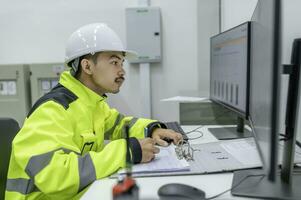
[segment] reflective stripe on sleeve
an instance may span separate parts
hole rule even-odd
[[[124,115],[119,113],[112,128],[105,132],[104,137],[105,139],[109,139],[110,137],[110,135],[112,135],[115,129],[120,122],[125,116]]]
[[[137,122],[138,118],[134,117],[133,117],[129,123],[129,129]]]
[[[79,188],[79,192],[92,182],[96,180],[96,173],[94,165],[92,160],[90,154],[85,154],[85,155],[78,158],[78,166],[80,181]]]
[[[16,179],[7,179],[6,187],[6,191],[17,192],[25,195],[30,193],[39,191],[39,189],[34,185],[34,181],[31,179],[18,178]]]
[[[63,150],[65,154],[66,153],[74,152],[74,153],[79,154],[77,153],[68,149],[62,148],[54,150],[53,151],[31,157],[25,169],[25,171],[29,177],[33,178],[43,169],[49,164],[51,160],[54,153],[55,152],[61,150]]]
[[[80,155],[75,152],[64,148],[60,148],[40,155],[36,155],[30,158],[25,170],[28,175],[31,179],[18,178],[16,179],[7,179],[7,191],[18,192],[24,194],[28,194],[35,191],[39,191],[35,185],[33,180],[35,176],[49,164],[53,156],[56,151],[62,150],[66,153],[74,152],[78,155]],[[96,179],[96,173],[94,165],[89,153],[82,156],[78,156],[78,164],[79,176],[80,180],[79,187],[79,192]]]

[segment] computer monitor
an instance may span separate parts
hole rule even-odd
[[[280,67],[280,46],[281,42],[280,29],[280,1],[269,0],[259,1],[252,17],[252,30],[253,36],[251,46],[252,55],[251,56],[250,83],[250,113],[249,120],[261,154],[263,164],[269,174],[270,179],[274,179],[277,169],[277,148],[279,137],[278,138],[279,124],[279,113],[280,78],[281,74]]]
[[[211,37],[210,42],[211,53],[210,54],[210,99],[215,102],[237,113],[238,117],[237,128],[211,128],[209,131],[219,139],[231,139],[239,137],[247,137],[251,136],[251,133],[243,130],[244,123],[244,119],[247,119],[249,112],[249,71],[250,49],[250,43],[251,37],[250,30],[251,22],[247,22]]]
[[[282,152],[279,151],[279,120],[280,84],[282,69],[280,54],[281,54],[281,0],[258,0],[257,6],[252,17],[252,25],[251,29],[252,35],[250,69],[250,89],[249,112],[249,119],[257,146],[263,165],[263,170],[245,170],[235,172],[231,191],[233,195],[274,199],[301,199],[301,190],[298,188],[301,183],[301,178],[299,174],[292,175],[294,155],[296,123],[296,112],[293,112],[288,105],[287,109],[286,136],[284,142],[283,160],[282,169],[280,174],[278,168],[279,164],[278,157]],[[299,42],[299,48],[294,48],[292,55],[298,54],[299,57],[294,57],[293,62],[295,66],[290,69],[298,73],[290,76],[291,80],[289,84],[288,103],[293,109],[298,109],[299,100],[298,89],[300,72],[300,41]]]

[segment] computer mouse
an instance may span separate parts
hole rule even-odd
[[[166,184],[160,187],[158,191],[158,194],[160,198],[160,200],[205,200],[205,192],[199,189],[189,185],[177,183],[169,183],[171,184]]]

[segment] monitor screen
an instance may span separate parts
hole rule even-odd
[[[249,52],[249,31],[250,23],[248,22],[216,35],[211,38],[210,69],[210,99],[218,103],[222,104],[246,118],[248,114],[248,90]]]
[[[269,178],[272,180],[276,177],[277,161],[277,153],[279,117],[278,108],[279,110],[280,67],[280,14],[279,1],[271,0],[262,0],[258,2],[252,17],[251,32],[252,37],[251,42],[250,73],[250,80],[249,119],[261,158],[265,169]]]

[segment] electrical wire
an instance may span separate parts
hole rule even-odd
[[[195,137],[188,137],[187,135],[188,140],[193,140],[198,139],[202,137],[203,137],[204,133],[198,129],[203,128],[203,125],[201,125],[196,128],[190,131],[186,132],[185,131],[185,135],[191,134],[192,133],[196,133],[196,132],[200,134],[199,136]]]
[[[282,133],[281,133],[278,135],[284,138],[280,138],[279,141],[286,141],[287,139],[286,135]],[[300,149],[301,147],[301,143],[297,140],[296,139],[295,143]],[[299,154],[301,153],[295,152]]]
[[[204,133],[200,131],[193,131],[199,133],[200,133],[200,135],[196,137],[187,137],[189,141],[190,140],[195,140],[200,138],[203,137]]]
[[[196,128],[187,132],[184,133],[187,135],[196,131],[201,128],[203,128],[204,125],[201,125]]]

